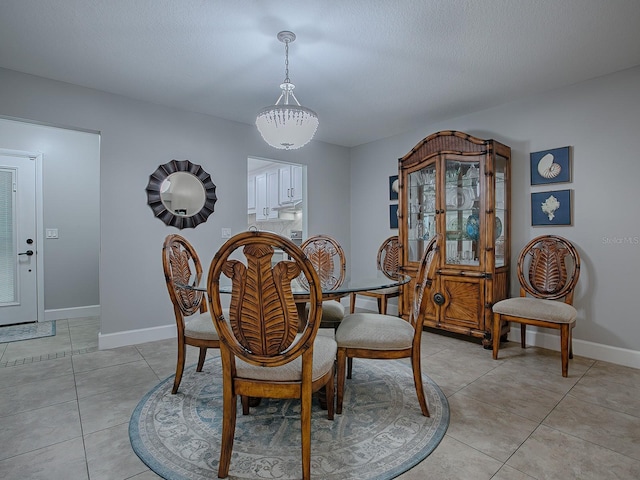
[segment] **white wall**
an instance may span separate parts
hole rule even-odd
[[[314,141],[301,150],[288,152],[273,149],[264,143],[255,127],[137,101],[106,93],[0,69],[0,115],[99,131],[101,136],[100,168],[101,242],[100,259],[101,347],[124,345],[166,336],[175,330],[172,309],[165,286],[161,260],[161,247],[166,234],[179,232],[155,218],[147,204],[145,189],[151,173],[161,164],[174,159],[187,159],[202,166],[212,176],[218,198],[214,212],[205,223],[196,228],[179,231],[194,244],[207,268],[210,260],[221,244],[221,227],[229,227],[235,233],[246,230],[247,172],[247,156],[254,156],[307,165],[309,210],[308,221],[309,234],[324,233],[334,236],[349,252],[350,224],[345,206],[350,203],[348,149]]]
[[[403,156],[425,136],[441,130],[459,130],[481,138],[493,138],[512,147],[512,266],[516,261],[519,250],[535,235],[558,234],[574,242],[581,256],[582,264],[581,275],[574,303],[579,313],[577,325],[574,331],[574,349],[577,353],[640,366],[640,327],[638,291],[638,276],[640,272],[640,225],[637,212],[640,163],[635,142],[640,131],[640,67],[629,70],[441,123],[418,125],[414,131],[357,147],[351,150],[351,219],[352,271],[359,273],[375,267],[375,253],[381,241],[392,233],[388,224],[388,176],[397,174],[397,159]],[[530,192],[566,188],[574,190],[573,227],[530,227]],[[573,177],[571,183],[552,185],[542,189],[530,186],[529,153],[568,145],[573,148]],[[557,343],[539,336],[539,341],[550,347],[558,348]],[[512,271],[512,294],[517,295],[517,278]],[[381,213],[377,215],[366,214],[372,210]]]
[[[44,280],[45,285],[44,300],[45,320],[52,311],[64,310],[69,315],[68,309],[76,309],[86,313],[88,306],[93,313],[99,304],[98,266],[99,262],[99,179],[100,140],[97,134],[0,119],[0,147],[31,152],[43,152],[43,192],[44,228],[58,228],[59,239],[45,239],[38,251],[44,258]]]

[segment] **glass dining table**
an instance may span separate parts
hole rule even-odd
[[[348,276],[339,287],[330,289],[322,289],[322,300],[338,300],[355,292],[370,291],[394,287],[403,285],[409,282],[412,277],[400,274],[395,278],[389,278],[380,271],[376,275],[350,278]],[[299,315],[305,315],[305,306],[309,299],[309,292],[307,288],[296,279],[291,284]],[[203,276],[202,282],[198,283],[190,280],[189,284],[183,284],[177,283],[177,287],[193,290],[207,292],[206,276]],[[232,289],[231,280],[227,279],[228,283],[221,278],[220,285],[220,292],[230,294]]]
[[[355,292],[369,291],[388,288],[403,285],[409,282],[411,277],[407,275],[400,275],[396,278],[390,278],[379,271],[377,276],[347,278],[339,287],[330,289],[322,289],[322,299],[326,300],[339,299]],[[296,279],[291,283],[293,296],[297,302],[309,301],[309,291]],[[192,280],[187,284],[176,283],[176,285],[181,288],[206,292],[207,291],[206,276],[203,276],[203,281],[199,284]],[[231,282],[229,279],[227,284],[221,278],[220,289],[220,293],[231,293]]]
[[[353,292],[358,292],[375,290],[393,287],[403,285],[409,282],[411,277],[407,275],[400,275],[396,278],[389,278],[380,271],[378,271],[376,276],[357,278],[346,278],[344,282],[339,287],[322,291],[322,300],[337,300],[348,295]],[[297,279],[292,282],[292,292],[295,300],[299,319],[305,318],[306,314],[306,304],[309,299],[309,292]],[[203,281],[199,283],[190,280],[189,284],[183,284],[177,283],[178,287],[207,293],[206,276],[203,276]],[[219,288],[221,293],[231,294],[232,289],[231,280],[227,278],[228,283],[221,278],[221,282]],[[318,393],[318,397],[322,408],[326,409],[326,395],[323,388]],[[260,404],[260,398],[250,398],[250,406],[254,407]]]

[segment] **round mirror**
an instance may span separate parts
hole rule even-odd
[[[205,202],[205,190],[200,180],[191,174],[186,172],[177,172],[168,176],[162,183],[160,188],[161,200],[166,209],[176,215],[188,217],[192,216],[201,210]]]
[[[199,165],[194,164],[187,160],[174,160],[160,166],[150,177],[147,189],[148,204],[153,211],[155,216],[159,218],[166,224],[180,228],[193,228],[206,221],[208,217],[214,210],[214,205],[217,200],[215,192],[216,187],[213,183],[209,174]]]

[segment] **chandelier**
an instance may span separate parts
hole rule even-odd
[[[314,111],[305,107],[301,106],[293,92],[295,85],[290,82],[289,75],[288,49],[290,43],[294,41],[296,37],[294,33],[289,31],[282,31],[277,34],[277,39],[285,44],[285,80],[280,86],[282,92],[274,105],[263,108],[258,113],[256,120],[256,125],[264,140],[274,148],[287,150],[300,148],[309,142],[313,137],[318,126],[318,117]],[[290,98],[294,100],[296,104],[289,104]]]

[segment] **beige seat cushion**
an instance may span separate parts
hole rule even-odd
[[[391,295],[397,293],[399,293],[399,287],[395,286],[396,287],[391,287],[369,291],[362,292],[358,292],[358,294],[362,294],[366,295],[369,294],[374,295],[372,294],[380,295],[384,294],[385,295]]]
[[[187,318],[185,324],[185,336],[192,338],[207,340],[219,340],[219,337],[215,329],[212,318],[209,312],[206,312],[201,314],[199,313]]]
[[[345,316],[336,332],[336,340],[340,348],[364,348],[376,350],[400,350],[412,347],[414,330],[410,323],[398,317],[371,313],[356,313]]]
[[[237,373],[239,377],[269,381],[297,381],[301,380],[302,374],[302,358],[300,356],[287,364],[276,367],[262,367],[249,364],[237,358],[236,363]],[[313,353],[313,367],[312,380],[315,381],[330,371],[334,364],[337,351],[337,345],[334,339],[323,335],[321,336],[316,336]]]
[[[572,323],[576,322],[577,312],[573,306],[560,301],[541,299],[526,297],[516,297],[500,301],[493,305],[493,312],[518,317],[547,321],[558,323]]]
[[[322,322],[332,322],[336,323],[340,322],[343,318],[345,314],[345,308],[339,301],[333,300],[322,301]],[[307,316],[309,312],[310,305],[308,303],[306,307]]]

